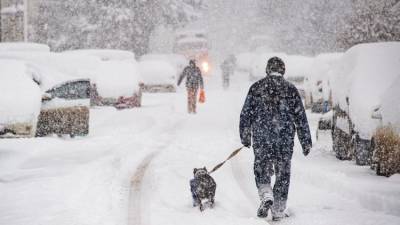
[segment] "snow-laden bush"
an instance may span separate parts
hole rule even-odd
[[[376,170],[378,175],[388,176],[392,175],[396,173],[400,173],[400,135],[396,132],[394,128],[390,126],[386,126],[381,128],[377,130],[374,137],[375,145],[375,149],[373,159],[376,165]]]

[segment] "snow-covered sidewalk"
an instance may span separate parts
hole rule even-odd
[[[258,202],[252,169],[253,157],[251,150],[245,149],[236,157],[213,175],[217,183],[216,206],[201,213],[197,208],[192,208],[189,184],[193,168],[205,166],[210,169],[229,155],[231,151],[240,146],[238,135],[238,122],[240,110],[248,87],[240,87],[231,91],[207,90],[207,104],[199,106],[199,113],[195,115],[186,115],[185,93],[144,95],[143,108],[120,111],[110,108],[96,108],[91,111],[91,128],[89,137],[72,139],[46,138],[0,140],[0,224],[15,225],[73,225],[117,225],[202,224],[267,224],[256,217]],[[378,177],[367,167],[355,166],[353,162],[343,162],[336,160],[330,150],[329,138],[321,138],[307,159],[302,155],[297,142],[293,162],[293,174],[289,196],[289,210],[294,215],[278,224],[353,224],[397,224],[400,220],[400,177],[396,175],[390,178]],[[309,119],[315,129],[318,116],[309,113]]]

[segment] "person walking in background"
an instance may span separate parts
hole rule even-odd
[[[186,84],[188,100],[188,113],[192,113],[195,114],[196,112],[197,97],[198,89],[200,88],[204,96],[204,84],[202,76],[201,71],[196,65],[195,60],[190,60],[189,62],[189,66],[185,67],[178,80],[178,86],[179,86],[184,78],[186,78]]]
[[[267,217],[269,209],[271,209],[273,221],[276,221],[288,216],[285,212],[289,189],[291,170],[291,160],[293,152],[295,131],[298,136],[305,156],[308,155],[312,146],[312,141],[308,122],[301,98],[296,87],[284,79],[285,65],[283,61],[277,57],[269,58],[266,70],[267,76],[251,86],[244,104],[240,117],[240,135],[242,144],[246,147],[253,147],[255,156],[254,169],[256,184],[261,202],[257,212],[257,216],[263,218]],[[271,183],[271,177],[275,174],[275,183],[272,190]]]
[[[221,65],[222,74],[223,84],[223,88],[225,89],[229,88],[230,82],[230,78],[233,74],[235,67],[236,63],[236,59],[234,55],[230,55],[229,57],[225,59]]]

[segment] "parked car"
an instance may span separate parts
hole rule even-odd
[[[90,79],[91,84],[95,94],[91,95],[94,99],[90,102],[97,106],[113,106],[120,109],[124,108],[137,107],[141,106],[141,92],[139,84],[139,75],[137,63],[134,58],[134,54],[126,51],[102,50],[83,50],[76,52],[59,53],[49,52],[0,52],[0,58],[22,60],[36,64],[54,71],[58,71],[66,76],[71,80],[82,79]],[[55,75],[49,74],[48,79]],[[108,53],[109,57],[105,57]]]
[[[39,65],[19,60],[8,60],[0,59],[1,84],[6,86],[1,88],[3,92],[0,100],[3,110],[0,110],[0,137],[23,137],[44,136],[53,134],[74,136],[78,135],[83,136],[88,134],[89,130],[89,107],[90,85],[89,80],[70,80],[69,77],[57,71],[52,70],[43,65]]]
[[[46,91],[42,99],[42,106],[37,125],[36,136],[45,136],[51,134],[77,136],[86,136],[89,132],[89,123],[90,91],[90,81],[81,79],[82,80],[71,80],[58,85]]]
[[[327,113],[323,114],[320,118],[318,122],[318,125],[316,133],[316,139],[318,140],[320,135],[326,132],[332,133],[332,121],[333,113],[334,112],[330,111]]]
[[[84,76],[89,75],[91,82],[91,104],[95,106],[113,106],[119,109],[132,108],[141,106],[142,94],[142,90],[139,84],[139,78],[140,80],[138,64],[132,52],[119,50],[87,49],[89,50],[79,50],[69,51],[62,53],[63,57],[70,57],[69,61],[74,61],[75,57],[76,64],[80,66],[84,72]],[[81,61],[87,61],[85,64]]]
[[[304,86],[305,91],[306,89],[305,98],[305,107],[310,108],[312,112],[317,113],[325,113],[332,109],[332,101],[331,84],[331,80],[334,75],[332,71],[336,62],[342,57],[342,53],[330,53],[328,54],[321,54],[312,59],[312,63],[305,79]]]
[[[354,159],[358,165],[367,165],[371,164],[374,148],[380,148],[376,143],[372,145],[374,135],[381,127],[393,123],[393,118],[386,117],[385,122],[381,123],[377,119],[373,119],[372,115],[376,112],[377,106],[381,105],[384,100],[382,96],[400,76],[398,72],[398,63],[400,60],[400,42],[364,44],[355,46],[348,50],[340,60],[335,70],[335,78],[332,87],[332,93],[334,106],[333,125],[333,148],[338,159]],[[393,108],[399,107],[394,104],[390,104],[386,107]]]
[[[144,92],[156,93],[157,92],[175,92],[176,90],[177,77],[178,75],[176,70],[171,64],[164,61],[156,60],[147,60],[139,62],[139,69],[141,76],[141,85]]]

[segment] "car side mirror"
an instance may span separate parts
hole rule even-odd
[[[376,106],[378,107],[375,107],[371,115],[371,118],[374,119],[382,120],[382,115],[380,111],[380,106]]]
[[[53,96],[52,95],[48,93],[44,93],[42,96],[42,102],[49,101],[53,99]]]

